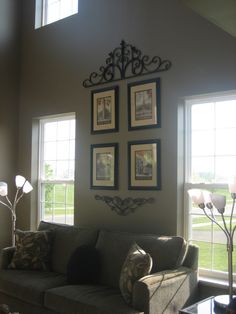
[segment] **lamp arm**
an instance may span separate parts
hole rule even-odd
[[[233,202],[231,211],[230,222],[230,234],[232,231],[232,222],[234,210],[235,204],[235,198],[233,198]]]
[[[24,194],[23,190],[21,194],[15,201],[15,207],[23,196]]]
[[[12,211],[12,208],[7,204],[0,200],[1,205],[2,204]]]
[[[18,195],[19,192],[21,188],[17,188],[17,189],[14,200],[13,205],[13,207],[15,207],[17,203]]]
[[[228,228],[225,221],[225,218],[222,212],[221,215],[224,226],[225,230],[230,238],[231,231],[231,227],[230,230]]]
[[[226,228],[226,230],[220,225],[216,219],[214,219],[209,215],[208,214],[205,209],[204,207],[203,209],[204,213],[208,218],[209,219],[219,227],[224,233],[226,236],[228,242],[229,240],[229,233],[226,231],[228,231]]]
[[[213,212],[212,208],[210,208],[211,216],[214,221],[218,221],[217,220]],[[206,214],[206,213],[205,212],[205,214]],[[210,215],[209,214],[209,216],[210,216]]]
[[[12,204],[7,195],[6,198],[10,206],[12,207]]]
[[[232,232],[232,238],[233,240],[235,229],[236,231],[236,225],[235,225]]]

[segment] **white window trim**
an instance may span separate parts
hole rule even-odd
[[[184,170],[184,218],[184,237],[190,242],[192,239],[190,227],[190,220],[191,214],[189,213],[190,201],[187,191],[193,188],[204,189],[208,190],[213,188],[228,189],[228,183],[205,184],[205,183],[194,184],[189,181],[191,173],[191,115],[190,111],[193,104],[200,104],[212,102],[231,100],[236,98],[236,90],[231,90],[231,91],[200,95],[192,96],[184,98],[184,124],[185,128],[184,145],[185,149],[184,160],[185,165]],[[205,280],[228,280],[228,272],[217,271],[206,269],[199,268],[199,275]],[[232,281],[236,282],[236,271]]]
[[[74,180],[69,180],[71,179],[65,180],[46,180],[41,178],[41,171],[43,168],[43,160],[42,156],[44,155],[43,145],[43,141],[42,140],[44,136],[43,131],[43,125],[47,122],[60,121],[64,121],[73,119],[77,119],[75,113],[67,113],[69,114],[64,114],[51,116],[47,116],[39,119],[39,150],[38,171],[38,192],[37,190],[38,195],[37,200],[38,206],[37,217],[38,221],[42,221],[41,201],[40,201],[42,193],[42,184],[50,183],[55,184],[59,183],[60,184],[75,184],[75,173],[74,176]]]

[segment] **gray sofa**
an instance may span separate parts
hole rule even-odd
[[[88,228],[49,223],[41,221],[38,230],[54,229],[54,236],[51,259],[52,271],[38,271],[16,270],[7,269],[10,260],[15,248],[7,248],[2,250],[0,277],[0,303],[8,304],[12,312],[17,310],[21,314],[54,314],[58,313],[71,314],[145,314],[176,313],[184,306],[192,302],[197,292],[197,282],[198,248],[192,245],[187,246],[183,238],[179,237],[159,237],[155,235],[134,234],[103,230],[95,230]],[[122,266],[128,251],[134,241],[152,256],[153,262],[152,273],[135,282],[133,290],[132,306],[128,305],[123,299],[119,289],[119,278]],[[68,285],[66,276],[67,263],[71,254],[77,246],[86,245],[94,245],[99,253],[100,265],[98,284]]]

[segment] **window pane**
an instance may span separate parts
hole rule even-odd
[[[208,183],[213,182],[214,178],[214,157],[195,157],[197,158],[192,158],[192,182],[195,183],[201,183],[203,182]]]
[[[64,179],[69,179],[69,162],[67,161],[58,161],[57,163],[56,178],[59,179],[63,180]]]
[[[74,206],[74,188],[73,184],[55,184],[47,183],[42,185],[42,198],[41,196],[43,220],[47,221],[51,221],[63,223],[68,223],[73,224]]]
[[[228,157],[216,157],[215,160],[215,171],[216,175],[215,182],[218,183],[222,182],[224,183],[228,182],[230,176],[232,176],[232,174],[236,174],[236,156],[230,156]]]
[[[191,116],[192,125],[191,128],[191,163],[192,167],[191,174],[191,182],[196,183],[204,182],[207,183],[214,182],[216,183],[227,182],[229,176],[236,172],[236,145],[233,145],[236,134],[236,120],[235,115],[236,109],[236,100],[230,100],[221,102],[197,104],[192,105]]]
[[[215,124],[214,119],[214,103],[203,103],[205,104],[201,104],[193,105],[192,108],[192,130],[200,130],[205,129],[203,130],[215,128],[214,127]]]
[[[48,24],[58,20],[60,17],[60,0],[47,0],[47,4],[46,11],[47,12],[46,19],[46,24]]]
[[[210,243],[205,242],[193,241],[193,244],[196,244],[199,248],[199,267],[205,269],[212,269],[212,255],[213,245]]]
[[[71,141],[73,139],[75,139],[75,120],[70,120],[70,137]]]
[[[44,145],[44,159],[49,160],[56,160],[56,143],[54,142],[46,142]]]
[[[216,117],[215,119],[217,128],[227,128],[234,127],[235,129],[236,123],[236,100],[230,100],[226,101],[216,102]]]
[[[43,166],[44,172],[42,174],[42,179],[47,180],[53,180],[51,179],[55,178],[56,168],[56,162],[50,161],[45,160],[44,163],[44,168]]]
[[[214,156],[215,143],[214,138],[214,132],[211,130],[202,130],[200,131],[193,131],[192,134],[192,156]]]
[[[78,12],[78,0],[45,0],[45,5],[43,9],[44,10],[43,14],[45,18],[44,21],[44,25],[49,24],[56,21],[64,18],[74,14]]]
[[[59,121],[58,124],[58,131],[57,138],[59,141],[62,140],[68,140],[70,137],[70,122],[69,120],[67,121]]]
[[[212,266],[214,270],[222,271],[227,272],[228,270],[228,257],[226,245],[220,244],[213,244],[213,264]],[[233,270],[235,270],[236,268],[236,255],[235,251],[236,247],[234,245],[233,258]]]
[[[212,238],[212,222],[205,216],[192,216],[192,239],[195,241],[200,241],[211,242]]]
[[[51,141],[55,139],[56,137],[57,127],[57,123],[55,122],[49,122],[51,123],[46,123],[44,129],[44,140],[47,141]]]
[[[74,159],[75,157],[75,141],[74,140],[70,140],[69,143],[69,157],[70,159]]]
[[[61,142],[57,142],[57,160],[64,160],[69,159],[69,157],[70,149],[69,151],[70,146],[70,142],[68,141],[59,141]],[[74,155],[73,156],[74,158]]]

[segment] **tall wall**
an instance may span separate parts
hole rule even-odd
[[[0,181],[5,181],[9,183],[9,192],[14,189],[14,177],[16,172],[17,152],[18,154],[17,145],[18,115],[18,103],[19,81],[19,17],[20,9],[19,5],[20,1],[12,0],[1,0],[0,3],[0,80],[0,153]],[[10,244],[10,236],[11,232],[10,227],[10,220],[11,218],[9,210],[0,204],[0,248]]]
[[[236,40],[191,11],[177,0],[96,0],[79,0],[79,14],[34,31],[34,0],[24,0],[23,15],[22,61],[19,148],[19,170],[27,176],[31,176],[32,118],[53,114],[68,112],[77,112],[77,149],[75,194],[76,198],[75,223],[80,224],[134,231],[157,232],[163,234],[174,234],[181,232],[182,210],[182,178],[183,170],[177,160],[182,158],[182,152],[178,147],[178,136],[181,132],[181,125],[178,125],[178,106],[182,97],[191,95],[236,89]],[[145,78],[161,77],[161,128],[128,132],[127,121],[127,83],[144,79],[143,77],[119,82],[120,92],[120,132],[103,135],[90,135],[90,121],[91,117],[90,106],[91,89],[85,89],[81,83],[92,71],[96,71],[104,64],[109,52],[119,45],[122,39],[134,45],[150,56],[158,55],[165,59],[171,60],[173,65],[169,71],[150,76]],[[162,187],[160,191],[127,191],[127,140],[161,138],[161,157]],[[119,191],[95,191],[90,189],[90,144],[115,142],[119,142]],[[119,217],[101,202],[94,199],[95,194],[104,195],[117,195],[123,197],[155,197],[155,203],[141,207],[134,213],[126,217]],[[19,212],[19,220],[21,228],[28,228],[34,226],[35,206],[30,210],[30,199],[26,197]]]

